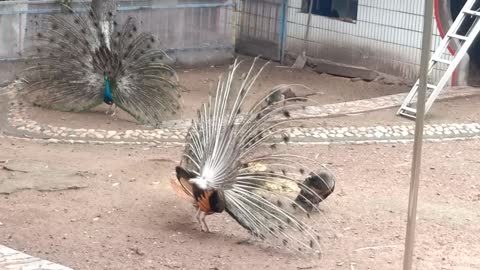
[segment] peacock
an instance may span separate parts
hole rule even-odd
[[[23,96],[36,105],[63,111],[79,112],[88,110],[103,103],[110,104],[107,114],[113,109],[113,116],[117,105],[142,123],[146,123],[156,126],[163,120],[178,113],[180,109],[178,84],[178,78],[173,68],[165,62],[170,59],[160,47],[159,42],[152,34],[139,32],[137,20],[130,16],[122,23],[116,21],[115,1],[94,1],[91,8],[85,8],[78,12],[68,5],[63,5],[63,9],[69,13],[49,15],[44,21],[36,22],[41,29],[35,33],[36,46],[35,52],[38,56],[36,63],[25,70]]]
[[[291,116],[298,110],[307,109],[305,102],[289,102],[289,98],[273,102],[271,97],[289,86],[284,85],[276,87],[242,114],[243,105],[255,82],[267,63],[255,72],[255,65],[259,58],[257,56],[246,74],[240,77],[237,73],[242,61],[235,60],[228,70],[227,74],[219,79],[215,93],[210,95],[208,103],[203,105],[187,134],[186,143],[181,163],[175,169],[176,177],[170,182],[179,195],[191,201],[197,210],[196,217],[203,231],[210,231],[204,217],[208,215],[225,211],[250,233],[251,238],[246,240],[263,240],[275,245],[301,252],[320,252],[320,232],[327,222],[320,225],[312,210],[319,210],[318,203],[325,199],[333,192],[336,180],[332,173],[323,165],[314,159],[290,153],[289,148],[290,137],[285,129],[300,124]]]

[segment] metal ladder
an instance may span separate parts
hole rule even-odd
[[[427,113],[433,103],[452,75],[454,71],[465,55],[479,33],[480,31],[480,10],[471,10],[477,2],[480,3],[480,0],[468,0],[453,23],[445,36],[437,48],[434,54],[429,61],[429,75],[431,74],[435,66],[439,63],[447,65],[447,69],[443,71],[440,79],[437,84],[427,84],[427,97],[428,99],[425,106],[425,113]],[[397,114],[406,117],[416,119],[416,108],[413,107],[413,99],[417,96],[419,85],[419,80],[417,80],[398,111]],[[456,52],[452,60],[446,60],[441,56],[448,53],[447,47],[452,40],[458,40],[461,44],[460,48]],[[473,16],[475,19],[466,35],[460,35],[457,33],[462,24],[467,16]]]

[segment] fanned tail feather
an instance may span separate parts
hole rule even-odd
[[[306,157],[289,154],[288,144],[289,140],[287,129],[298,124],[299,120],[290,118],[293,113],[305,110],[307,98],[295,98],[295,101],[306,101],[299,104],[288,98],[281,100],[271,98],[289,86],[285,85],[277,86],[242,115],[242,106],[265,65],[255,72],[254,67],[258,57],[247,72],[245,78],[238,84],[236,74],[241,63],[236,60],[225,76],[220,78],[214,95],[209,97],[209,102],[202,107],[188,134],[184,157],[184,163],[187,169],[195,174],[194,182],[200,186],[218,190],[223,190],[227,212],[254,236],[278,246],[283,246],[301,252],[319,252],[321,235],[325,230],[329,230],[327,218],[312,217],[311,212],[318,209],[317,204],[333,191],[331,179],[325,179],[325,174],[320,172],[328,170],[317,161]],[[320,190],[306,180],[308,175],[323,183]]]
[[[77,13],[70,7],[64,6],[71,14],[48,15],[45,21],[39,23],[40,29],[34,36],[37,44],[35,53],[39,58],[36,64],[27,69],[24,74],[27,82],[22,92],[27,99],[38,105],[64,111],[84,111],[101,104],[103,100],[104,75],[110,79],[114,103],[141,122],[157,126],[161,121],[177,113],[180,109],[178,88],[178,79],[174,70],[163,61],[168,57],[164,51],[158,48],[158,40],[151,34],[139,32],[136,21],[130,17],[121,25],[114,21],[114,14],[110,12],[101,16],[113,22],[111,31],[106,31],[102,26],[103,22],[94,11],[88,8],[86,13]]]

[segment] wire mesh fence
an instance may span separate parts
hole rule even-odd
[[[233,50],[234,46],[234,38],[233,3],[229,1],[182,1],[181,4],[175,2],[146,0],[134,1],[122,1],[118,2],[118,11],[116,19],[120,22],[131,16],[137,20],[139,31],[152,33],[159,38],[162,47],[168,51],[184,51],[228,49]],[[0,35],[0,59],[15,59],[29,57],[34,53],[30,49],[34,43],[33,36],[42,29],[42,23],[48,16],[65,12],[57,2],[51,0],[34,2],[24,1],[10,1],[0,2],[0,28],[2,35]],[[78,12],[83,12],[89,5],[89,1],[74,1],[72,7]]]

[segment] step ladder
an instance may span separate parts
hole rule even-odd
[[[430,75],[435,68],[436,65],[440,63],[448,66],[447,70],[443,70],[440,78],[437,83],[427,83],[427,101],[425,107],[425,114],[428,112],[433,103],[447,83],[455,70],[480,32],[480,6],[479,8],[480,0],[468,0],[434,53],[429,62],[428,74]],[[419,86],[419,80],[417,80],[398,111],[397,114],[408,118],[416,119],[416,108],[413,107],[414,99],[417,95]],[[447,47],[454,40],[458,40],[461,45],[451,60],[444,59],[444,55],[449,53]],[[461,35],[457,33],[465,20],[469,15],[475,19],[466,35]],[[477,10],[473,10],[474,6]]]

